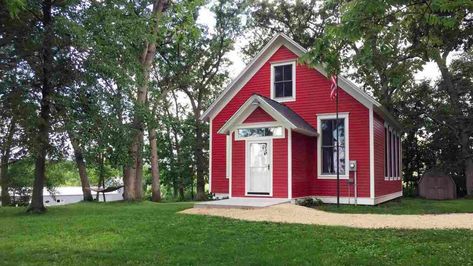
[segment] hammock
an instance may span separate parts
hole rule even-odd
[[[102,193],[112,192],[117,190],[123,187],[124,186],[111,186],[113,187],[101,188],[91,188],[91,190],[95,192]]]

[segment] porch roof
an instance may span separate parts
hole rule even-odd
[[[318,136],[317,130],[314,128],[300,116],[288,107],[278,102],[258,94],[254,94],[246,101],[220,129],[217,133],[224,134],[229,134],[232,129],[237,125],[242,123],[255,109],[259,107],[261,108],[279,122],[283,124],[284,126],[302,134],[313,136]]]

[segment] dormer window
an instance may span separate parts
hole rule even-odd
[[[271,66],[271,98],[277,101],[282,102],[287,101],[291,101],[295,100],[295,61],[290,62],[274,63]]]

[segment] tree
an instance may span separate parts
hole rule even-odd
[[[246,35],[251,40],[246,47],[244,47],[243,52],[247,57],[251,58],[277,33],[284,32],[298,43],[305,47],[311,47],[324,33],[330,13],[322,7],[324,2],[319,0],[299,1],[294,2],[281,0],[275,1],[263,1],[253,0],[248,4],[251,6],[246,29]]]
[[[45,181],[46,163],[46,159],[49,143],[49,138],[51,107],[53,94],[55,89],[51,79],[53,74],[53,15],[52,11],[54,3],[50,0],[44,0],[41,4],[41,14],[40,21],[42,25],[42,39],[40,47],[41,55],[41,85],[40,94],[41,96],[39,118],[37,122],[36,145],[34,148],[35,160],[35,178],[33,188],[31,204],[28,208],[28,212],[41,213],[46,210],[43,203],[43,190]]]
[[[206,200],[205,189],[205,180],[207,169],[206,164],[207,160],[204,151],[205,143],[208,137],[204,129],[204,125],[200,118],[202,113],[216,94],[218,88],[222,86],[228,75],[224,70],[225,66],[229,63],[225,57],[233,48],[233,41],[238,35],[241,29],[240,15],[244,7],[240,2],[218,1],[210,8],[215,14],[215,26],[214,33],[210,33],[202,25],[184,26],[191,30],[176,31],[172,44],[160,52],[164,64],[162,68],[171,73],[175,88],[185,93],[190,103],[192,114],[194,137],[193,147],[197,182],[197,200]]]
[[[2,142],[1,150],[0,171],[1,193],[1,200],[2,206],[7,206],[10,204],[9,185],[9,181],[8,170],[11,151],[13,144],[13,137],[15,133],[16,127],[16,121],[12,118],[7,125],[7,129],[6,134]]]
[[[473,155],[470,137],[473,132],[470,127],[471,119],[468,89],[464,89],[465,79],[454,74],[462,72],[462,67],[469,68],[463,62],[457,61],[455,67],[448,67],[447,60],[451,53],[460,50],[467,51],[473,46],[473,20],[470,16],[473,12],[473,3],[469,1],[454,1],[441,0],[437,1],[428,1],[424,3],[411,6],[406,10],[406,21],[410,42],[419,43],[418,51],[426,62],[430,60],[436,63],[440,71],[442,79],[438,87],[445,97],[449,104],[447,108],[449,114],[440,120],[443,125],[452,130],[461,148],[459,159],[464,162],[464,173],[466,180],[466,191],[468,195],[473,195]],[[472,59],[467,56],[463,59]]]
[[[431,149],[438,152],[437,156],[440,160],[440,164],[456,178],[457,182],[461,189],[461,193],[471,194],[473,187],[473,180],[472,176],[473,166],[473,141],[471,137],[473,134],[473,107],[472,103],[473,97],[473,66],[471,54],[463,54],[458,58],[453,60],[448,68],[454,88],[449,88],[450,85],[442,78],[434,87],[432,91],[432,96],[433,102],[428,113],[431,120],[429,130],[432,135]],[[453,102],[453,97],[457,102]]]
[[[133,139],[130,148],[129,153],[131,164],[126,167],[124,180],[125,188],[124,198],[128,200],[139,200],[143,197],[142,172],[143,163],[142,154],[144,135],[144,124],[143,113],[146,105],[151,68],[155,58],[157,41],[160,25],[162,25],[161,17],[163,12],[165,12],[167,7],[167,0],[155,0],[153,3],[153,7],[150,16],[149,35],[147,38],[140,60],[142,69],[141,68],[140,79],[138,86],[135,104],[135,111],[133,119]]]

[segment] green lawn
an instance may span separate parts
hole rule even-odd
[[[342,205],[338,207],[332,204],[328,204],[316,207],[318,209],[331,212],[350,213],[368,213],[391,214],[430,214],[453,213],[473,213],[473,199],[464,199],[440,201],[422,199],[420,198],[402,198],[375,206],[364,206]]]
[[[109,265],[136,264],[225,265],[231,264],[244,265],[306,265],[311,264],[334,265],[338,264],[349,265],[367,264],[372,265],[388,264],[409,265],[473,265],[473,231],[463,230],[372,230],[319,226],[248,222],[220,218],[175,214],[181,210],[191,207],[191,203],[173,203],[159,204],[145,202],[136,204],[124,203],[98,203],[80,204],[52,208],[44,215],[26,215],[24,209],[8,208],[0,208],[0,264],[11,265],[25,265],[29,264],[48,265]]]

